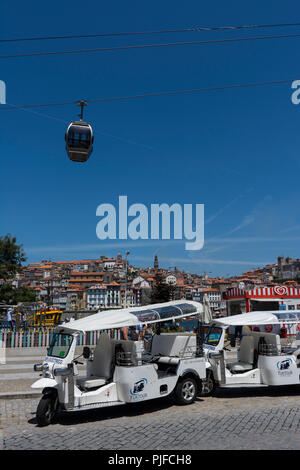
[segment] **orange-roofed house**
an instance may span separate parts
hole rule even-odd
[[[90,287],[96,284],[100,284],[111,280],[111,276],[110,275],[107,277],[105,272],[90,272],[72,271],[70,275],[69,284],[71,286],[75,284],[80,285],[86,288],[86,287]]]

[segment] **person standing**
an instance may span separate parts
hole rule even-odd
[[[128,330],[128,339],[132,341],[138,341],[139,339],[138,331],[137,330],[135,326],[130,326]]]
[[[144,337],[144,325],[136,325],[136,332],[138,337],[138,341],[142,341]]]
[[[152,339],[153,334],[153,330],[152,329],[151,324],[147,324],[149,325],[146,325],[145,330],[144,339],[148,341]]]
[[[121,330],[121,337],[120,339],[124,340],[128,340],[128,328],[126,327],[122,327]]]
[[[152,340],[153,335],[153,331],[151,325],[152,324],[147,324],[149,325],[145,325],[144,336],[144,346],[146,351],[150,353]]]
[[[13,329],[12,311],[12,308],[9,308],[7,312],[7,322],[11,323],[10,324],[11,329]]]

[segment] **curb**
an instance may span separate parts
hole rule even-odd
[[[0,395],[0,400],[3,399],[16,399],[33,398],[37,398],[41,397],[41,391],[28,391],[26,392],[12,392],[14,393],[8,392],[1,392]]]

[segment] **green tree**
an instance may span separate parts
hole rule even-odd
[[[163,278],[161,274],[157,273],[155,276],[155,280],[151,295],[151,303],[160,303],[167,302],[173,299],[174,295],[174,287],[170,285],[165,283]]]
[[[0,278],[7,280],[13,278],[16,274],[22,270],[22,263],[27,260],[22,245],[16,245],[16,237],[13,237],[9,234],[6,235],[0,238]]]
[[[16,288],[10,283],[6,283],[0,286],[0,302],[5,304],[14,305],[20,302],[32,302],[36,301],[36,296],[35,292],[31,289],[27,287],[21,286],[23,287]]]
[[[17,273],[21,272],[23,268],[22,265],[27,259],[23,250],[23,246],[16,243],[17,242],[16,237],[12,237],[9,233],[7,235],[0,237],[0,278],[6,281],[0,287],[0,302],[6,304],[16,304],[19,302],[31,302],[36,300],[36,295],[34,291],[27,287],[15,288],[11,282],[15,277]]]

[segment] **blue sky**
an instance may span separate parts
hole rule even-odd
[[[65,151],[64,134],[68,124],[79,113],[75,105],[27,110],[0,110],[2,175],[1,184],[1,234],[12,233],[23,245],[29,261],[97,258],[102,254],[109,256],[130,251],[130,263],[141,266],[151,266],[156,253],[163,267],[176,266],[191,272],[210,272],[216,275],[236,274],[275,261],[278,255],[299,257],[300,226],[299,215],[299,138],[300,107],[291,103],[291,84],[235,89],[195,94],[89,104],[85,114],[95,130],[94,152],[86,164],[71,163]],[[297,61],[300,38],[255,41],[203,46],[186,46],[88,54],[5,59],[0,59],[0,80],[6,81],[7,103],[15,105],[69,101],[164,91],[286,79],[300,79],[300,67]],[[242,2],[157,1],[147,2],[52,1],[51,5],[30,0],[26,2],[2,2],[0,9],[0,39],[8,38],[187,28],[195,26],[219,26],[300,22],[299,4],[295,0],[287,3],[254,1],[246,5]],[[148,207],[155,203],[205,204],[205,245],[201,251],[185,251],[185,241],[125,240],[99,240],[96,235],[96,207],[102,203],[117,204],[119,195],[128,195],[128,204],[143,203]],[[179,33],[170,35],[87,39],[0,44],[2,55],[46,51],[108,47],[112,46],[300,33],[300,27],[248,31]]]

